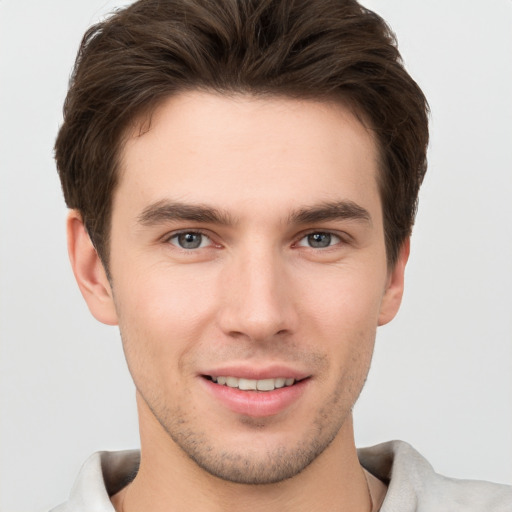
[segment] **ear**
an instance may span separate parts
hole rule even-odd
[[[75,210],[70,210],[67,220],[68,253],[76,281],[92,315],[101,322],[110,325],[116,325],[118,321],[111,287],[104,268],[96,250],[93,245],[83,223],[80,213]]]
[[[384,325],[391,321],[398,312],[402,299],[404,287],[404,274],[410,251],[410,238],[407,238],[402,245],[396,262],[389,275],[385,292],[382,301],[378,321],[379,326]]]

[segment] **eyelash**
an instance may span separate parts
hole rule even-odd
[[[194,230],[183,230],[173,233],[166,237],[164,241],[185,252],[192,252],[199,249],[202,249],[217,245],[218,248],[221,244],[216,244],[208,233],[200,229],[196,229]],[[338,245],[347,243],[346,236],[342,236],[342,234],[326,230],[313,230],[301,234],[292,245],[294,247],[303,247],[314,250],[328,250]],[[199,247],[186,248],[172,242],[175,238],[176,240],[182,235],[199,235],[208,239],[210,242],[206,247],[200,247],[204,240],[201,240]],[[326,247],[313,247],[309,245],[301,245],[301,242],[311,235],[326,235],[331,238],[329,240],[330,243],[334,237],[338,240],[336,243],[327,245]]]
[[[326,250],[331,249],[337,245],[345,243],[345,241],[341,234],[326,230],[314,230],[301,234],[300,238],[292,245],[296,246],[305,247],[311,249]],[[336,238],[338,241],[325,247],[313,247],[309,245],[301,245],[301,242],[306,239],[313,235],[325,235],[329,237],[329,242],[331,242],[332,238]]]
[[[191,252],[198,249],[202,248],[206,248],[206,247],[190,248],[185,248],[171,242],[174,239],[178,239],[179,236],[184,235],[200,235],[203,237],[207,238],[210,242],[207,247],[213,245],[217,245],[213,241],[211,236],[202,230],[198,229],[192,230],[183,230],[176,232],[174,232],[165,238],[165,242],[169,243],[174,246],[178,249],[187,252]]]

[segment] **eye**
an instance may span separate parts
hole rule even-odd
[[[212,244],[212,242],[207,236],[200,232],[191,232],[184,232],[178,233],[170,237],[168,240],[171,244],[182,249],[190,250],[203,248],[208,246]]]
[[[341,238],[338,236],[328,232],[313,232],[305,236],[298,242],[298,246],[308,247],[318,249],[327,248],[337,244],[341,242]]]

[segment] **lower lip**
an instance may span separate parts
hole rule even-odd
[[[202,377],[201,378],[207,389],[212,395],[229,409],[235,413],[253,417],[264,417],[276,415],[285,410],[298,400],[305,390],[310,379],[305,379],[290,386],[276,389],[272,391],[244,391],[226,386],[217,384],[212,381]]]

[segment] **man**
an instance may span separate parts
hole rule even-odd
[[[66,102],[64,123],[56,143],[56,158],[67,204],[69,252],[75,276],[92,314],[103,323],[119,324],[128,365],[136,386],[142,452],[96,454],[86,463],[69,500],[59,510],[291,510],[511,510],[512,491],[504,486],[453,481],[436,475],[425,460],[408,445],[397,442],[355,452],[351,412],[369,368],[377,326],[389,323],[399,308],[419,187],[426,169],[427,107],[423,94],[403,68],[391,34],[381,18],[352,2],[190,1],[140,1],[93,28],[85,35]]]

